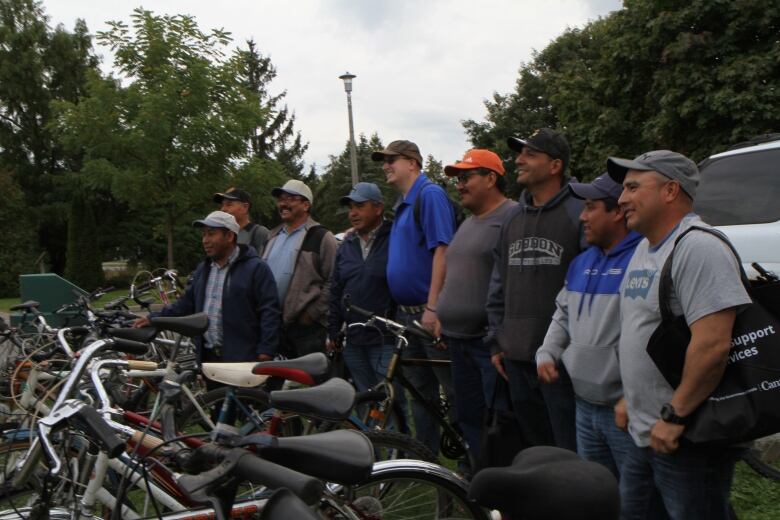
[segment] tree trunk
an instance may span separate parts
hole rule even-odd
[[[169,214],[166,225],[167,245],[167,265],[168,269],[174,269],[173,237],[173,230],[174,226],[173,217]]]

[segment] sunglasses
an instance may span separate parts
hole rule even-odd
[[[385,156],[383,160],[383,163],[388,164],[392,164],[398,159],[403,157],[399,155],[394,155],[392,156]]]

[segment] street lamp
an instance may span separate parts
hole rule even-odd
[[[344,83],[344,88],[347,95],[348,115],[349,122],[350,144],[351,174],[353,186],[359,182],[357,166],[356,147],[354,133],[351,93],[352,91],[352,81],[356,76],[347,72],[339,77]]]

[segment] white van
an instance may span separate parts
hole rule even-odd
[[[780,134],[768,134],[735,146],[728,151],[711,156],[700,164],[701,179],[693,209],[706,222],[717,227],[727,235],[739,253],[750,279],[759,275],[751,266],[754,261],[768,271],[780,275]]]

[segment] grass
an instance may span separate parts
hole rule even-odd
[[[780,516],[780,483],[761,477],[747,466],[744,462],[739,462],[736,467],[734,482],[731,495],[731,502],[739,520],[777,520]]]
[[[92,303],[92,308],[101,308],[110,301],[128,294],[129,290],[125,288],[111,291]],[[0,298],[0,312],[9,313],[12,306],[20,303],[20,299],[16,296],[11,298]],[[134,302],[131,301],[128,303],[132,306],[136,306]]]

